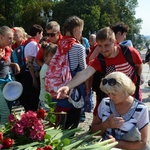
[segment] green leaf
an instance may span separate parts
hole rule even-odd
[[[76,147],[81,144],[81,143],[86,141],[90,139],[95,135],[97,135],[100,131],[97,132],[91,135],[89,135],[83,139],[79,140],[78,140],[75,142],[67,146],[65,146],[61,149],[64,150],[70,150],[75,147]]]
[[[32,142],[32,143],[19,146],[16,146],[16,149],[19,150],[25,150],[25,149],[30,147],[39,145],[40,143],[44,143],[42,142]]]
[[[50,139],[51,137],[51,135],[47,134],[45,134],[44,139]]]
[[[56,106],[57,102],[52,102],[47,105],[51,108],[54,108]]]
[[[48,105],[52,102],[52,98],[51,95],[47,92],[45,95],[45,101]]]

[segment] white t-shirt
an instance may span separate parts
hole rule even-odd
[[[24,53],[26,60],[28,56],[31,56],[35,58],[39,50],[39,48],[37,44],[37,42],[33,41],[30,42],[25,46]],[[36,63],[34,58],[33,64],[35,72],[36,70],[37,72],[40,68]]]
[[[39,98],[40,100],[44,100],[45,94],[46,94],[45,87],[45,75],[48,69],[48,65],[44,63],[40,71],[40,93]]]

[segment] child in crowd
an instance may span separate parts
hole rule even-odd
[[[44,52],[44,62],[45,62],[42,67],[40,71],[40,92],[39,99],[40,99],[39,103],[39,107],[40,107],[46,110],[47,112],[49,109],[45,107],[45,102],[44,100],[46,92],[45,89],[45,75],[48,68],[48,66],[50,62],[50,61],[55,53],[57,49],[57,45],[52,43],[43,42],[41,46],[43,48]]]

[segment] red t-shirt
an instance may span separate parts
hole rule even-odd
[[[115,71],[119,71],[125,73],[127,76],[132,77],[134,69],[126,60],[126,58],[125,58],[123,53],[119,45],[118,46],[119,52],[117,56],[113,58],[105,58],[106,66],[106,75],[110,73]],[[142,65],[142,60],[140,55],[138,51],[135,48],[131,47],[130,48],[130,49],[132,57],[134,64],[140,65],[141,63]],[[92,60],[89,62],[89,66],[93,67],[96,71],[100,71],[101,73],[101,68],[102,70],[98,57],[96,57],[96,58]],[[134,84],[136,81],[136,79],[134,79]]]
[[[43,48],[40,48],[36,56],[36,59],[39,60],[43,60],[44,55],[44,51]],[[59,37],[59,39],[56,44],[58,44],[58,42],[61,38],[62,39],[63,36],[60,34]],[[47,42],[48,42],[48,41],[47,40]],[[49,42],[50,44],[50,41]]]

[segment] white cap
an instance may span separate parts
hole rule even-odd
[[[13,81],[9,82],[4,86],[3,91],[3,95],[5,99],[9,101],[13,101],[19,98],[21,95],[23,91],[23,87],[21,83],[16,81]]]

